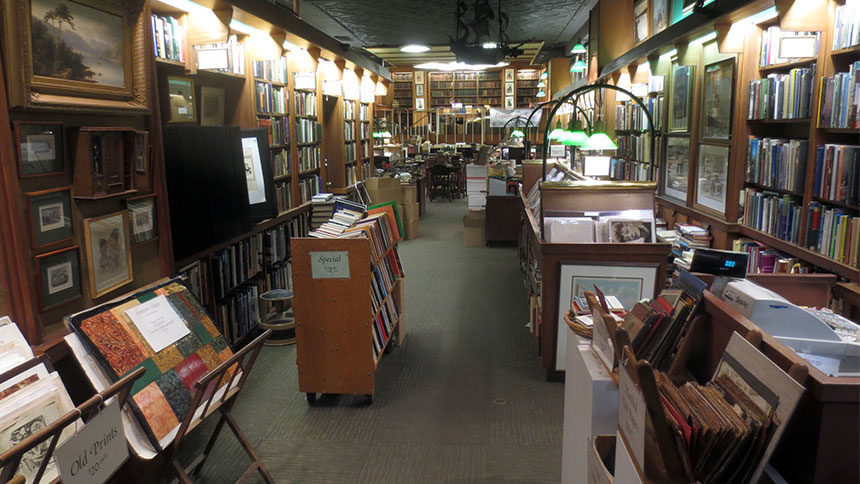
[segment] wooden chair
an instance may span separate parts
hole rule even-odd
[[[429,181],[428,185],[429,197],[431,201],[440,196],[446,196],[449,201],[453,199],[453,190],[454,176],[451,169],[444,165],[438,164],[433,166],[428,170],[429,174]]]

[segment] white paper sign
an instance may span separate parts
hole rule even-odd
[[[555,158],[566,158],[567,154],[565,145],[550,145],[550,157]]]
[[[127,310],[126,313],[156,353],[190,333],[189,329],[164,296],[158,297]]]
[[[264,178],[258,143],[256,137],[250,137],[246,138],[242,138],[242,145],[244,162],[248,192],[249,204],[253,205],[266,202],[266,196]]]
[[[335,251],[333,252],[310,252],[312,271],[312,277],[316,279],[339,278],[350,279],[349,264],[349,253],[346,251]]]
[[[619,365],[619,406],[618,410],[619,426],[629,445],[634,458],[640,466],[644,466],[645,430],[647,409],[641,392],[628,373],[624,365]]]
[[[106,482],[128,457],[128,449],[121,419],[119,402],[115,399],[113,403],[108,405],[76,434],[61,444],[55,451],[56,462],[63,482],[67,484],[86,484]]]

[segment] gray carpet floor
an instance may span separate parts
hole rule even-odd
[[[527,302],[514,247],[464,248],[462,220],[467,205],[462,201],[431,203],[419,224],[419,238],[401,243],[400,254],[405,272],[405,321],[408,335],[404,344],[382,358],[376,376],[376,396],[368,407],[359,396],[322,396],[312,408],[298,388],[294,346],[264,348],[246,388],[233,413],[277,482],[309,483],[468,483],[539,483],[560,481],[563,402],[563,384],[546,382],[538,358],[536,341],[526,328]],[[234,482],[249,462],[236,441],[226,428],[198,479],[202,482],[221,483]],[[191,433],[182,453],[200,452],[213,426],[211,421]]]

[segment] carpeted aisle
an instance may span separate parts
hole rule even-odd
[[[560,481],[563,401],[563,384],[546,382],[539,362],[535,339],[524,326],[527,319],[527,302],[514,248],[464,248],[462,220],[467,205],[462,201],[431,203],[419,224],[419,239],[401,243],[400,254],[405,271],[407,341],[380,360],[373,404],[366,407],[359,396],[324,396],[311,408],[298,388],[294,346],[264,348],[235,413],[240,424],[278,482],[321,483],[453,482],[520,483],[556,482]],[[233,482],[248,463],[238,444],[226,430],[199,478],[201,482]],[[193,431],[185,452],[201,450],[213,424]]]

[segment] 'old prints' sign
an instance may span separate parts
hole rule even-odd
[[[126,439],[120,414],[120,406],[117,400],[103,408],[101,413],[88,422],[82,429],[59,446],[55,452],[56,460],[63,483],[68,484],[102,483],[107,481],[128,457]]]
[[[346,251],[335,251],[333,252],[310,252],[312,275],[313,279],[339,278],[350,279],[349,266],[349,253]]]

